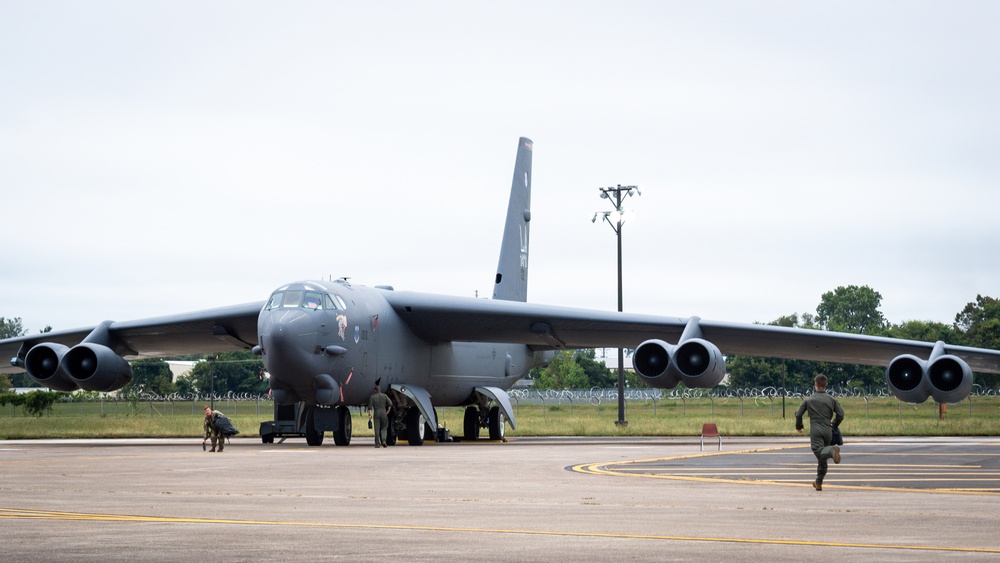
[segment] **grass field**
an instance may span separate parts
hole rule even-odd
[[[722,434],[728,436],[782,436],[794,434],[794,413],[800,401],[790,397],[786,400],[783,419],[781,397],[771,399],[695,399],[628,402],[626,413],[627,426],[617,426],[617,404],[516,404],[515,411],[517,430],[508,429],[507,436],[699,436],[702,423],[715,422]],[[8,405],[0,409],[0,439],[183,437],[201,437],[202,402],[133,402],[58,403],[43,417],[26,416],[21,408]],[[909,405],[890,398],[869,398],[849,397],[840,399],[847,417],[841,428],[845,436],[1000,436],[1000,397],[974,397],[960,404],[947,405],[945,419],[938,419],[938,406],[932,403]],[[243,438],[259,436],[259,423],[273,419],[273,406],[267,401],[221,401],[215,407],[230,416]],[[439,423],[461,436],[464,406],[438,409]],[[354,437],[372,437],[372,431],[367,428],[367,416],[352,408]]]

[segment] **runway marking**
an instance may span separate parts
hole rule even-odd
[[[308,527],[327,528],[392,530],[401,531],[460,532],[487,534],[498,534],[628,539],[717,543],[729,543],[871,549],[1000,554],[1000,549],[950,546],[883,544],[773,539],[761,539],[726,537],[634,534],[570,531],[430,526],[352,523],[339,523],[248,520],[142,516],[32,510],[0,507],[0,519],[27,519],[73,521],[165,523]]]
[[[584,474],[697,482],[800,487],[811,487],[812,476],[802,477],[804,471],[812,471],[816,463],[779,463],[772,467],[711,467],[707,466],[685,467],[651,467],[647,465],[683,460],[744,454],[769,454],[798,449],[808,450],[808,446],[795,445],[761,449],[712,452],[644,459],[580,464],[566,468],[571,471]],[[1000,471],[981,471],[982,465],[863,464],[859,465],[837,466],[837,472],[829,474],[824,482],[824,488],[855,490],[990,496],[1000,496],[997,487],[982,488],[972,487],[910,488],[873,485],[869,483],[902,483],[953,482],[957,480],[970,483],[995,483],[1000,481]],[[893,453],[851,452],[849,456],[943,456],[956,457],[955,453]],[[1000,456],[993,453],[967,454],[974,457]],[[838,481],[862,481],[866,484],[838,484]],[[800,475],[798,479],[780,479],[784,475]],[[802,471],[781,470],[787,468],[802,467]],[[780,477],[756,479],[754,475]],[[941,472],[934,469],[948,469],[960,471]],[[953,479],[941,478],[953,474]],[[730,475],[744,478],[725,477]]]

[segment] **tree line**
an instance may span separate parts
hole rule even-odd
[[[822,295],[815,313],[789,314],[765,324],[777,326],[824,330],[934,342],[939,340],[949,344],[1000,350],[1000,299],[979,295],[957,313],[952,324],[930,321],[909,320],[899,324],[890,324],[880,310],[882,295],[870,287],[852,285],[839,287]],[[817,373],[826,374],[834,387],[873,390],[885,387],[885,367],[770,358],[763,356],[729,355],[727,359],[727,377],[724,384],[732,388],[764,388],[809,389]],[[594,350],[559,351],[550,366],[531,371],[535,389],[556,389],[612,387],[617,385],[617,375],[595,359]],[[975,380],[977,384],[990,388],[1000,386],[1000,374],[977,374]],[[626,372],[626,385],[632,389],[646,386],[634,373]]]
[[[942,341],[948,344],[995,349],[1000,349],[1000,299],[979,295],[957,313],[952,324],[912,320],[897,324],[889,324],[880,310],[882,295],[869,286],[839,286],[822,295],[815,313],[792,313],[765,324],[816,330],[824,330],[925,341]],[[247,350],[204,356],[200,355],[176,357],[170,360],[200,360],[189,373],[173,381],[169,366],[164,359],[144,359],[131,362],[134,379],[120,392],[126,394],[148,392],[164,395],[175,393],[223,394],[230,393],[267,394],[269,386],[261,359]],[[883,367],[778,359],[761,356],[727,355],[728,375],[725,384],[733,388],[776,387],[789,389],[809,387],[816,373],[825,373],[834,387],[854,387],[870,390],[885,387]],[[617,386],[617,373],[596,359],[596,350],[559,350],[548,367],[531,370],[533,389],[567,389],[608,388]],[[38,387],[25,373],[0,375],[0,391],[12,387]],[[0,316],[0,339],[26,335],[20,318],[6,319]],[[1000,374],[976,374],[976,383],[992,389],[1000,384]],[[633,372],[626,372],[626,385],[632,389],[646,386]],[[51,326],[40,332],[51,332]]]

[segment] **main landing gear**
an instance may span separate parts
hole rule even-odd
[[[488,428],[489,436],[490,440],[503,440],[505,436],[505,418],[503,412],[498,406],[486,407],[478,407],[474,405],[466,407],[463,427],[465,440],[478,440],[481,428]]]

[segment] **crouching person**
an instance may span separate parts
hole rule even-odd
[[[218,425],[217,421],[220,416],[224,416],[221,412],[213,410],[208,406],[204,407],[205,416],[203,424],[204,433],[203,448],[207,440],[211,439],[212,448],[210,452],[222,452],[224,447],[225,437]]]

